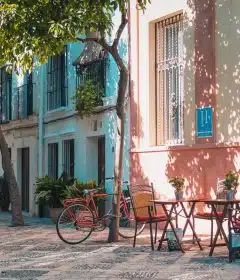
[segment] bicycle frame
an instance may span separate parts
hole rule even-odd
[[[101,220],[108,216],[109,216],[112,211],[112,209],[109,210],[108,213],[99,219],[99,214],[95,203],[94,198],[101,197],[106,197],[113,194],[96,194],[96,192],[92,191],[94,192],[90,192],[89,197],[85,199],[83,198],[78,198],[68,199],[64,200],[64,205],[63,203],[64,208],[66,208],[72,204],[75,204],[80,203],[84,205],[85,205],[91,209],[94,217],[94,224],[91,226],[96,226],[97,221]],[[124,196],[123,192],[121,192],[121,200],[123,204],[123,210],[126,217],[129,218],[130,216],[127,206],[126,198]],[[71,217],[75,218],[74,215],[74,213],[70,213]]]

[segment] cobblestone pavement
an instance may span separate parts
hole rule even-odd
[[[216,280],[220,279],[235,280],[240,280],[240,262],[229,264],[227,257],[227,251],[225,247],[218,247],[212,258],[208,257],[209,248],[206,245],[203,252],[200,252],[197,247],[192,245],[187,247],[188,251],[184,254],[177,252],[169,252],[165,250],[152,252],[149,248],[149,241],[147,237],[139,238],[137,248],[132,248],[131,244],[132,240],[127,241],[123,240],[116,244],[106,244],[107,232],[95,234],[87,241],[84,244],[72,246],[65,244],[57,237],[54,225],[47,219],[26,218],[25,220],[28,225],[22,228],[11,228],[7,226],[11,216],[0,214],[0,280],[20,279],[27,280],[50,280],[101,279],[112,279],[116,280],[121,279],[140,279],[181,280],[185,279],[190,280],[202,280],[211,279]]]

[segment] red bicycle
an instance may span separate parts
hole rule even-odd
[[[86,198],[82,198],[66,199],[64,202],[64,209],[60,214],[57,221],[56,227],[57,233],[60,239],[65,242],[69,244],[77,244],[82,242],[86,240],[91,234],[93,232],[103,231],[110,223],[110,220],[113,216],[111,208],[108,213],[100,217],[95,201],[96,198],[106,198],[110,194],[103,193],[99,193],[94,189],[92,190],[85,190]],[[130,197],[124,197],[124,193],[122,190],[121,194],[120,215],[119,235],[124,238],[134,238],[135,223],[135,219]],[[137,234],[140,234],[144,229],[146,223],[138,224]]]

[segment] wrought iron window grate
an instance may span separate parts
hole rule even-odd
[[[5,123],[12,119],[12,73],[10,73],[6,71],[6,67],[2,67],[1,69],[0,67],[0,110],[1,114],[0,119],[1,117],[1,123]]]
[[[26,83],[14,89],[14,114],[13,119],[17,119],[15,120],[27,118],[29,115],[33,114],[33,86],[32,73],[27,73],[26,76],[26,80],[25,78]]]
[[[82,85],[87,81],[92,81],[93,83],[96,87],[96,98],[98,102],[96,102],[100,105],[102,105],[102,99],[105,95],[105,82],[106,76],[107,58],[105,57],[104,59],[98,60],[90,63],[86,65],[77,65],[76,72],[77,70],[77,74],[76,87],[78,88]]]
[[[63,158],[62,161],[63,167],[62,165],[62,170],[72,177],[74,177],[74,139],[70,139],[68,140],[64,140],[63,143],[63,150],[62,154]]]
[[[61,54],[49,57],[47,67],[48,65],[48,70],[47,91],[47,109],[48,111],[63,107],[68,105],[68,93],[67,70],[67,46],[65,46],[64,49]]]
[[[156,24],[156,72],[157,100],[156,104],[157,118],[157,145],[166,144],[178,144],[183,142],[183,99],[184,95],[183,88],[183,20],[181,14],[171,18],[161,21]]]
[[[51,143],[49,144],[48,145],[48,176],[53,179],[57,179],[58,177],[58,143]]]

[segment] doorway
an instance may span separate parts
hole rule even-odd
[[[101,185],[105,186],[105,137],[99,137],[98,140],[98,184]]]
[[[99,137],[98,140],[98,185],[102,187],[105,187],[105,137]],[[98,208],[99,216],[102,217],[105,213],[105,200],[100,199],[100,200],[98,203]]]
[[[22,210],[28,212],[29,212],[29,187],[30,173],[29,152],[29,148],[22,148],[21,151],[21,184],[22,206]]]

